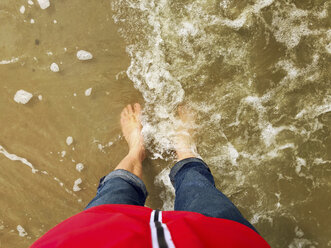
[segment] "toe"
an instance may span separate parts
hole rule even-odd
[[[126,108],[127,110],[129,115],[132,114],[133,114],[133,109],[131,104],[129,104],[129,106],[128,104]]]
[[[126,111],[123,110],[121,114],[120,121],[121,125],[123,126],[127,121],[128,117]]]
[[[136,114],[140,114],[141,112],[141,105],[139,103],[135,103],[134,106],[134,110]]]
[[[127,116],[128,112],[127,108],[126,107],[122,110],[121,115],[122,119],[123,118]]]

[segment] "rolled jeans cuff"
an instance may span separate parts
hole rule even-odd
[[[106,176],[100,180],[100,185],[98,191],[100,190],[105,183],[107,181],[113,178],[117,178],[117,177],[121,178],[132,185],[136,188],[140,189],[143,193],[146,200],[148,193],[146,187],[143,181],[138,177],[132,173],[126,170],[121,169],[117,169],[117,170],[111,172]]]
[[[204,165],[209,171],[209,168],[207,164],[201,159],[193,157],[192,158],[188,158],[178,161],[172,168],[169,175],[171,182],[174,187],[175,183],[175,177],[176,175],[183,167],[184,166],[189,163],[194,162],[200,163]]]

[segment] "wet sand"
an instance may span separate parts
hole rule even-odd
[[[330,115],[331,109],[330,86],[330,46],[331,38],[328,18],[330,6],[326,1],[254,1],[250,2],[220,1],[201,2],[179,1],[143,1],[131,5],[122,0],[83,4],[79,1],[50,1],[50,7],[42,10],[36,2],[2,0],[0,4],[0,169],[0,247],[26,247],[59,222],[81,211],[94,196],[99,179],[112,170],[128,150],[120,130],[119,115],[124,105],[137,101],[144,106],[144,134],[147,141],[150,158],[144,164],[144,179],[149,192],[146,206],[167,210],[172,209],[174,196],[167,175],[174,160],[170,142],[176,113],[176,106],[181,102],[189,103],[196,112],[199,125],[196,138],[200,155],[210,165],[217,185],[239,208],[273,247],[331,247],[329,226],[331,163]],[[22,89],[34,95],[28,103],[20,104],[14,101],[15,92]],[[76,58],[78,50],[86,50],[94,56],[91,60],[82,61]],[[50,69],[51,63],[56,63],[60,70],[56,73]],[[75,168],[80,162],[85,167],[80,171]],[[74,139],[69,146],[66,141],[69,136]]]

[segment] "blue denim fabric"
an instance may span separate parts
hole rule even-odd
[[[141,179],[135,175],[130,172],[125,170],[120,169],[114,171],[110,173],[106,176],[100,179],[100,182],[97,191],[97,193],[93,200],[86,206],[85,210],[92,207],[105,204],[124,204],[133,205],[144,206],[148,193],[146,189],[145,185]]]
[[[176,194],[175,201],[175,210],[182,211],[188,211],[200,213],[206,216],[232,220],[243,224],[256,231],[256,230],[242,215],[233,203],[220,191],[216,188],[213,177],[207,165],[201,159],[195,158],[187,158],[176,163],[171,170],[169,177],[175,189]],[[94,199],[89,203],[85,209],[104,204],[123,204],[144,206],[148,193],[142,180],[130,172],[125,170],[116,170],[101,178],[97,193]]]
[[[195,158],[187,158],[176,163],[174,167],[172,168],[169,177],[175,189],[176,194],[175,201],[175,210],[180,211],[188,211],[200,213],[206,216],[227,219],[241,223],[256,231],[256,230],[242,215],[235,205],[220,191],[215,186],[214,180],[209,168],[201,159]]]

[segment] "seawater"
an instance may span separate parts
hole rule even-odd
[[[330,85],[330,56],[329,3],[325,1],[274,1],[270,0],[252,1],[115,1],[112,6],[115,12],[114,19],[127,43],[127,51],[131,58],[131,63],[126,73],[145,99],[144,131],[145,139],[150,141],[150,150],[154,156],[164,158],[171,148],[171,140],[176,124],[176,107],[183,102],[193,107],[198,116],[196,138],[200,155],[207,161],[215,175],[218,185],[242,210],[274,247],[321,247],[331,245],[327,233],[331,233],[330,225],[317,217],[330,210],[330,200],[323,201],[318,208],[307,207],[317,202],[321,193],[326,196],[331,193],[328,181],[330,177],[330,114],[331,108]],[[156,178],[156,182],[167,187],[163,194],[164,208],[172,208],[173,191],[167,178],[168,168]],[[311,220],[308,228],[307,218]]]
[[[1,174],[0,247],[24,247],[60,221],[80,211],[94,195],[99,178],[113,169],[126,152],[126,145],[121,135],[118,119],[120,111],[127,103],[138,101],[144,105],[143,130],[150,158],[144,163],[144,179],[150,193],[146,206],[168,210],[173,209],[174,191],[168,178],[168,174],[174,159],[172,139],[177,123],[177,106],[184,103],[190,106],[196,114],[196,127],[195,138],[199,154],[209,165],[214,175],[216,184],[239,208],[246,218],[250,220],[272,247],[331,247],[330,208],[331,151],[330,126],[331,121],[330,68],[331,38],[329,10],[329,1],[291,0],[253,0],[245,1],[223,0],[178,1],[162,0],[116,0],[81,5],[81,1],[75,0],[69,3],[53,2],[47,10],[41,10],[36,4],[7,1],[0,2],[0,38],[2,45],[0,59],[1,90],[0,95],[0,156]],[[32,93],[34,97],[27,105],[19,105],[13,101],[14,93],[22,88]],[[93,54],[93,60],[81,62],[74,57],[81,48]],[[54,73],[48,67],[55,62],[60,66],[60,72]],[[85,164],[82,171],[75,170],[78,163]],[[68,136],[74,137],[71,145],[65,144]],[[91,96],[85,96],[85,91],[92,88]],[[21,4],[25,6],[25,13],[20,13]]]

